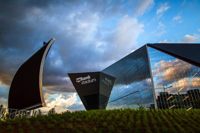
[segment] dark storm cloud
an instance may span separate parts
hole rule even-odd
[[[59,91],[73,91],[73,88],[69,80],[65,80],[68,72],[93,71],[101,70],[108,64],[120,56],[121,51],[123,51],[123,46],[119,52],[113,42],[114,38],[113,33],[116,30],[104,29],[102,20],[108,20],[115,15],[118,17],[126,12],[133,14],[143,13],[152,1],[150,0],[146,0],[142,2],[136,0],[135,2],[128,1],[125,3],[122,1],[115,2],[111,1],[102,1],[96,0],[92,1],[72,0],[53,0],[49,1],[43,0],[16,0],[14,1],[8,0],[6,1],[0,1],[0,63],[1,61],[0,70],[0,81],[5,84],[10,85],[12,78],[20,65],[42,46],[43,41],[46,41],[52,37],[56,37],[56,42],[52,47],[46,60],[44,74],[44,85]],[[126,9],[127,4],[133,8]],[[113,53],[117,53],[114,56]]]
[[[34,10],[47,10],[50,5],[56,3],[52,0],[51,3],[43,1],[11,1],[7,0],[9,1],[0,1],[0,52],[0,63],[1,61],[0,70],[0,78],[2,82],[8,85],[9,85],[11,81],[14,74],[21,64],[33,54],[38,48],[42,46],[42,40],[45,40],[51,36],[46,29],[42,29],[42,26],[45,22],[36,24],[37,23],[36,21],[26,20],[30,17],[38,14],[34,14]],[[38,19],[39,16],[33,16],[37,18]]]
[[[34,8],[34,7],[39,5],[41,7],[48,6],[40,2],[37,5],[34,1],[30,3],[27,1],[13,1],[10,0],[6,1],[0,1],[0,63],[1,61],[0,70],[0,80],[4,83],[8,85],[10,85],[12,79],[14,74],[19,67],[31,54],[32,53],[38,49],[39,45],[37,46],[36,47],[37,41],[42,43],[42,42],[36,35],[35,31],[34,31],[36,27],[32,27],[32,25],[26,23],[24,20],[27,16],[28,12]]]

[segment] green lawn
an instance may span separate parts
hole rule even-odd
[[[158,132],[165,133],[169,133],[173,132],[182,133],[200,132],[200,110],[192,110],[188,111],[184,110],[138,110],[127,109],[123,110],[98,110],[75,112],[72,113],[68,112],[61,114],[56,114],[45,116],[40,116],[29,118],[20,118],[22,119],[17,118],[12,120],[0,121],[0,133],[8,133],[15,132],[13,133],[20,132],[20,133],[27,132],[42,132],[47,133],[54,132],[58,133],[67,132],[102,132],[106,133],[113,132],[117,133],[118,132],[127,132],[142,133],[140,132],[154,133]]]

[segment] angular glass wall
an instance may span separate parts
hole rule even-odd
[[[194,108],[200,108],[200,68],[191,64],[174,57],[149,47],[148,46],[148,51],[150,59],[155,90],[156,99],[158,108],[164,109],[181,108],[191,109]]]
[[[131,108],[148,107],[146,108],[154,107],[154,99],[153,86],[152,82],[151,77],[149,62],[147,50],[145,45],[139,49],[115,63],[102,71],[107,74],[111,75],[116,78],[116,80],[108,102],[107,109],[120,108]]]

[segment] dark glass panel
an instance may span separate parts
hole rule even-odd
[[[114,76],[116,79],[108,104],[108,109],[113,108],[131,108],[146,107],[150,107],[154,106],[153,89],[153,85],[151,79],[151,75],[149,65],[149,63],[146,46],[144,46],[130,54],[107,68],[103,70],[103,72],[108,74]]]

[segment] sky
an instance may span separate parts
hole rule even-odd
[[[46,60],[44,70],[43,88],[45,100],[47,104],[46,111],[50,108],[55,107],[58,111],[84,109],[84,108],[71,82],[68,77],[67,73],[74,72],[100,71],[140,47],[147,43],[168,42],[189,42],[196,43],[200,42],[200,17],[199,13],[200,5],[200,0],[117,0],[119,1],[111,0],[51,0],[46,1],[44,0],[0,0],[0,103],[7,106],[7,99],[10,85],[13,77],[20,65],[42,46],[44,41],[48,41],[53,36],[56,40],[49,53]]]

